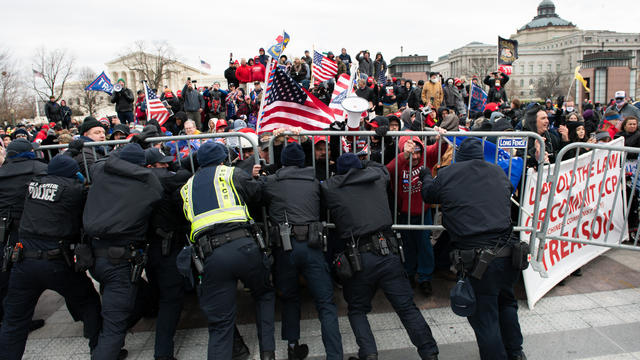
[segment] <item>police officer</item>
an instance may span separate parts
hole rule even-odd
[[[455,163],[439,171],[435,180],[427,170],[421,174],[423,183],[422,195],[425,202],[433,204],[442,204],[443,224],[449,233],[453,247],[458,250],[458,254],[469,251],[473,254],[483,250],[491,250],[493,257],[481,278],[469,277],[476,299],[476,309],[475,314],[467,318],[475,333],[480,353],[481,359],[526,359],[522,349],[523,339],[517,316],[517,303],[514,295],[513,286],[517,279],[520,271],[512,266],[512,246],[508,245],[512,227],[510,216],[510,198],[512,191],[512,185],[502,169],[498,166],[484,161],[482,141],[476,138],[468,138],[462,141],[455,157]],[[473,257],[466,262],[470,265],[474,264]],[[473,273],[474,269],[468,269]]]
[[[145,154],[139,144],[127,144],[119,152],[111,154],[106,160],[98,161],[91,169],[92,186],[89,191],[83,215],[84,228],[93,249],[95,264],[91,270],[93,277],[100,282],[103,288],[102,305],[103,323],[97,346],[92,353],[92,360],[105,359],[112,360],[117,358],[124,343],[128,322],[133,313],[138,288],[137,283],[146,259],[145,246],[149,220],[153,207],[162,197],[163,189],[159,181],[150,169],[145,168]]]
[[[176,265],[176,257],[181,248],[188,230],[188,223],[182,214],[180,206],[179,189],[188,179],[191,175],[190,171],[180,170],[176,172],[170,171],[169,166],[174,158],[164,155],[158,148],[147,148],[145,152],[146,165],[158,178],[164,189],[162,200],[154,208],[151,216],[148,236],[150,240],[149,257],[146,273],[150,283],[157,290],[157,300],[159,304],[158,316],[156,322],[155,347],[155,359],[169,360],[174,359],[174,337],[182,309],[184,292],[184,280],[178,271]]]
[[[303,275],[308,283],[312,285],[309,289],[315,301],[321,324],[322,338],[328,359],[343,359],[343,353],[336,306],[333,300],[333,285],[322,251],[324,247],[324,231],[320,218],[320,183],[315,177],[315,170],[311,167],[305,167],[305,154],[299,143],[291,143],[284,148],[281,155],[281,161],[284,166],[275,173],[264,178],[263,199],[268,206],[268,213],[271,225],[277,231],[271,231],[272,238],[278,238],[278,246],[274,249],[275,263],[275,282],[283,300],[282,315],[282,339],[288,341],[288,360],[304,359],[308,354],[307,344],[297,344],[300,337],[300,297],[298,285],[299,274]]]
[[[392,218],[387,199],[387,190],[390,179],[389,173],[383,165],[375,162],[362,163],[355,154],[345,153],[337,159],[337,174],[321,184],[324,199],[335,223],[339,239],[347,244],[346,254],[351,272],[350,276],[344,276],[343,293],[348,305],[349,320],[359,348],[359,359],[373,360],[378,359],[376,343],[366,316],[371,310],[371,301],[378,287],[382,289],[401,320],[419,354],[422,359],[438,359],[438,347],[429,327],[413,301],[413,293],[401,263],[401,246],[391,231]],[[342,257],[338,257],[336,263],[343,264]]]
[[[14,268],[12,269],[8,294],[5,303],[6,313],[0,332],[0,346],[3,350],[0,359],[20,359],[24,353],[28,332],[29,322],[36,306],[38,299],[44,290],[49,289],[56,291],[64,297],[76,320],[84,320],[84,336],[88,338],[90,348],[95,349],[100,327],[100,298],[86,272],[74,272],[70,243],[77,243],[80,238],[84,197],[83,184],[75,177],[79,170],[77,163],[68,155],[56,155],[48,165],[48,175],[34,178],[29,184],[22,217],[20,221],[19,241],[16,247]]]
[[[246,203],[260,201],[260,184],[252,179],[248,173],[222,164],[228,156],[228,151],[225,146],[216,142],[205,142],[196,154],[200,168],[181,189],[185,217],[191,222],[190,241],[195,244],[198,255],[204,259],[203,273],[198,291],[200,305],[207,318],[209,326],[208,359],[230,359],[232,355],[234,328],[236,317],[236,291],[238,278],[251,292],[256,303],[256,319],[261,356],[263,360],[275,359],[274,318],[275,295],[269,279],[270,273],[270,263],[253,238],[249,226],[250,218]]]
[[[4,316],[3,305],[9,282],[10,260],[11,250],[19,238],[19,224],[23,210],[24,200],[27,193],[28,185],[33,176],[46,175],[47,165],[36,159],[32,144],[27,139],[17,138],[6,147],[6,159],[0,170],[0,244],[3,250],[3,264],[0,274],[0,323]],[[44,320],[34,320],[30,325],[31,331],[44,325]]]

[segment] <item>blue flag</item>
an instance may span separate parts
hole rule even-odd
[[[496,144],[488,140],[485,140],[483,152],[485,161],[496,164],[502,168],[507,176],[509,176],[509,165],[511,161],[511,168],[510,181],[514,188],[514,192],[516,190],[521,179],[524,163],[523,159],[520,157],[511,157],[509,153],[503,149],[497,148]],[[460,144],[467,137],[455,137],[456,152]],[[496,159],[496,149],[498,151],[497,162]],[[448,139],[453,142],[454,141],[450,136]],[[482,141],[482,137],[477,139]]]
[[[112,96],[113,86],[110,80],[103,71],[98,77],[85,88],[85,90],[102,91]]]
[[[481,88],[472,83],[470,93],[470,111],[479,112],[483,112],[487,101],[488,96],[486,92]]]
[[[272,58],[277,59],[279,58],[288,44],[290,40],[290,36],[285,32],[283,32],[283,35],[278,36],[276,39],[276,44],[272,45],[267,51],[267,52]]]

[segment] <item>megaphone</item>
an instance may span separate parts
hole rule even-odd
[[[117,83],[113,86],[113,90],[116,92],[120,92],[122,89],[122,85],[121,85],[118,83]]]
[[[341,105],[348,115],[347,122],[347,126],[352,129],[359,128],[361,116],[362,112],[367,110],[369,105],[368,101],[366,99],[356,96],[348,96],[343,100]]]

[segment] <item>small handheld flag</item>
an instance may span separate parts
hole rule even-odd
[[[113,86],[110,80],[103,71],[98,77],[85,88],[85,90],[100,91],[104,92],[110,95],[112,95],[113,90]]]

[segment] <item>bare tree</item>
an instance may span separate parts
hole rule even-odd
[[[553,98],[561,95],[565,95],[569,85],[569,77],[565,75],[560,72],[548,72],[542,76],[537,79],[535,86],[535,93],[539,98],[544,99]]]
[[[97,110],[104,102],[104,96],[101,96],[101,92],[90,90],[83,90],[96,79],[97,75],[90,67],[85,67],[80,70],[79,77],[79,91],[81,92],[79,98],[80,100],[78,105],[83,112],[91,116],[94,116]]]
[[[479,84],[484,88],[483,80],[485,76],[496,70],[496,62],[495,58],[490,58],[487,57],[483,58],[475,58],[471,60],[471,64],[470,73],[471,76],[477,76],[479,80]]]
[[[68,53],[66,49],[56,49],[49,51],[42,47],[37,49],[33,58],[33,69],[42,74],[42,78],[35,76],[33,77],[32,86],[39,98],[43,101],[48,101],[50,96],[54,96],[57,102],[63,95],[65,86],[67,82],[71,77],[73,73],[73,68],[75,61],[75,57]]]
[[[146,80],[152,89],[158,89],[166,78],[167,80],[172,74],[177,73],[173,65],[177,63],[178,59],[173,48],[165,41],[154,42],[150,45],[144,41],[140,40],[135,42],[133,46],[123,58],[123,64],[130,70],[140,74],[142,80]]]
[[[21,109],[22,101],[25,97],[26,90],[19,73],[17,63],[11,56],[8,50],[0,50],[0,120],[7,121],[11,120],[13,123]]]

